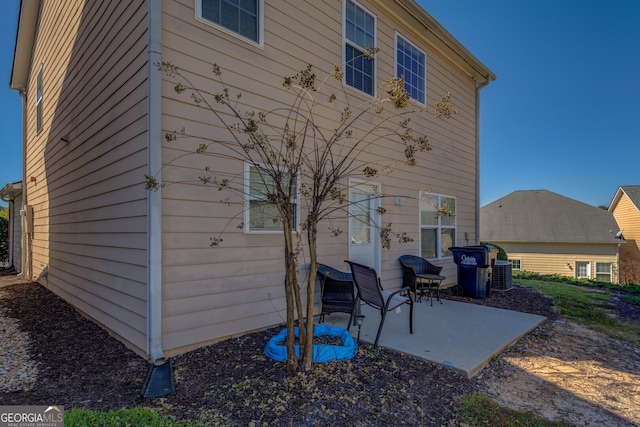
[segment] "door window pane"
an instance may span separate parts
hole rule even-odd
[[[351,198],[352,204],[350,207],[350,227],[352,244],[367,244],[371,243],[370,211],[371,201],[371,195],[365,193],[353,192]]]

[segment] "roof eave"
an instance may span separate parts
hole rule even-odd
[[[481,61],[472,54],[414,0],[394,0],[395,5],[396,4],[415,19],[422,27],[418,33],[430,46],[456,65],[479,85],[485,85],[496,79],[495,74],[490,71]],[[380,1],[380,5],[389,13],[393,14],[397,18],[403,20],[392,8],[391,3],[386,1]]]
[[[14,183],[6,184],[4,188],[0,189],[0,198],[4,200],[12,200],[18,195],[22,193],[22,182],[18,182]]]
[[[13,63],[9,85],[9,88],[20,91],[25,91],[27,86],[33,48],[37,26],[37,23],[41,0],[23,0],[20,5]]]
[[[609,205],[608,209],[607,210],[612,213],[615,207],[618,203],[621,197],[622,197],[623,191],[622,187],[618,187],[614,196],[612,200]]]

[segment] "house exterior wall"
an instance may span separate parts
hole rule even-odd
[[[264,2],[264,41],[259,47],[195,19],[194,0],[153,2],[42,0],[26,86],[25,196],[35,215],[28,249],[33,277],[99,323],[139,353],[149,355],[149,347],[155,347],[156,322],[147,319],[147,312],[158,314],[148,280],[155,285],[156,259],[148,249],[150,216],[157,209],[143,183],[154,154],[149,148],[156,105],[151,105],[149,88],[158,70],[147,58],[161,50],[163,60],[171,61],[188,71],[199,86],[211,85],[211,63],[218,62],[231,89],[242,92],[241,108],[259,110],[289,103],[293,96],[282,87],[282,80],[311,64],[321,77],[343,61],[342,1],[296,2]],[[229,204],[220,203],[220,193],[197,182],[205,166],[221,176],[242,176],[243,163],[219,156],[204,157],[180,156],[195,150],[201,141],[185,139],[179,143],[162,142],[162,170],[157,172],[166,186],[159,190],[162,215],[162,282],[161,286],[162,346],[168,356],[235,335],[284,322],[284,270],[282,234],[247,234],[235,228],[243,199],[230,196]],[[418,166],[411,168],[403,163],[404,149],[379,138],[359,156],[395,165],[393,173],[376,179],[383,193],[384,223],[392,223],[394,231],[408,233],[415,241],[382,251],[381,274],[385,288],[398,288],[402,280],[397,258],[404,253],[419,254],[419,193],[423,190],[456,198],[457,246],[476,242],[477,173],[476,72],[485,72],[484,65],[458,58],[469,54],[451,38],[432,39],[441,28],[428,32],[412,13],[413,3],[366,0],[359,3],[376,16],[377,59],[376,86],[394,75],[396,31],[427,54],[427,107],[449,91],[460,114],[445,123],[426,114],[412,116],[415,133],[428,135],[433,151],[418,154]],[[162,82],[161,122],[164,133],[184,128],[191,135],[227,140],[229,135],[206,111],[176,93],[167,77]],[[348,232],[333,238],[324,226],[318,238],[319,261],[347,271]],[[325,107],[317,116],[319,129],[332,130],[341,111]],[[158,4],[162,5],[161,49],[155,48],[155,30],[148,27]],[[447,284],[456,281],[456,268],[450,256],[433,262],[443,266]],[[36,96],[40,69],[42,74],[42,129],[37,131]],[[366,134],[373,118],[367,115],[353,130]],[[354,103],[371,99],[347,87],[348,96]],[[209,249],[210,238],[222,233],[223,246]],[[300,280],[304,284],[307,260],[301,255]],[[346,216],[330,224],[347,231]],[[11,86],[22,91],[24,82]]]
[[[231,336],[283,322],[285,317],[283,242],[282,234],[246,234],[235,227],[241,220],[242,198],[230,195],[230,206],[218,202],[227,196],[193,179],[208,165],[216,176],[242,176],[243,163],[218,157],[180,156],[196,149],[202,141],[191,138],[163,145],[163,182],[183,182],[162,188],[163,232],[163,346],[168,355]],[[460,113],[446,123],[427,115],[414,117],[412,124],[416,132],[428,135],[434,151],[418,154],[418,167],[403,165],[403,147],[391,145],[380,139],[362,154],[363,158],[388,160],[396,165],[392,174],[375,179],[389,198],[383,198],[384,222],[392,223],[395,231],[408,233],[415,242],[400,245],[394,242],[390,250],[382,250],[381,274],[384,288],[399,287],[402,279],[397,258],[404,253],[418,254],[418,195],[421,190],[457,197],[457,245],[473,244],[476,239],[476,83],[422,38],[420,31],[409,29],[418,23],[396,5],[393,16],[376,1],[359,2],[377,17],[377,86],[394,75],[395,48],[394,39],[396,30],[424,50],[427,56],[427,106],[431,105],[449,90]],[[291,94],[282,87],[282,79],[312,64],[320,79],[342,63],[342,1],[292,2],[264,2],[264,46],[254,45],[195,19],[194,0],[163,2],[163,60],[170,61],[190,74],[196,84],[216,92],[211,76],[212,63],[217,63],[222,69],[224,81],[231,89],[242,93],[239,103],[242,109],[267,110],[291,101]],[[163,131],[169,132],[185,128],[187,134],[227,140],[229,135],[210,113],[194,105],[187,94],[178,95],[173,89],[173,80],[165,77],[163,85]],[[322,224],[318,241],[319,261],[344,270],[348,249],[347,232],[333,238]],[[456,267],[450,257],[433,262],[443,266],[448,283],[456,282]],[[319,119],[320,126],[327,131],[335,126],[336,111],[322,110]],[[210,238],[222,233],[224,241],[220,247],[209,248]],[[347,92],[354,101],[368,99],[347,87]],[[346,220],[331,223],[346,231]],[[301,281],[305,280],[305,269],[301,268]],[[365,126],[370,117],[360,122]],[[403,203],[393,203],[399,197]]]
[[[144,186],[147,158],[147,30],[147,3],[143,1],[88,2],[81,0],[48,0],[41,3],[27,89],[26,136],[27,140],[25,176],[29,203],[34,209],[34,230],[32,244],[33,276],[47,287],[118,336],[142,354],[146,349],[146,194]],[[36,75],[42,66],[43,96],[42,131],[36,131]]]
[[[546,274],[555,274],[572,277],[576,277],[575,262],[590,262],[590,278],[596,278],[596,263],[611,263],[612,282],[618,282],[618,266],[616,245],[576,244],[544,243],[525,243],[493,242],[504,249],[509,259],[519,259],[521,263],[521,270]]]
[[[623,232],[625,243],[620,245],[621,283],[640,283],[640,211],[623,191],[620,198],[612,211],[618,225]]]

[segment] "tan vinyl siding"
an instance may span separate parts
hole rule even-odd
[[[33,273],[41,282],[128,343],[138,352],[144,353],[146,344],[146,194],[143,183],[147,159],[147,3],[142,1],[87,2],[78,0],[42,1],[38,30],[33,52],[28,94],[26,171],[29,202],[34,208]],[[42,132],[35,134],[35,74],[41,63],[43,67],[44,111]],[[68,143],[60,140],[68,134]]]
[[[509,259],[521,259],[521,271],[529,271],[544,274],[556,274],[575,278],[575,262],[589,262],[591,267],[590,278],[596,278],[596,263],[611,263],[612,281],[618,282],[617,273],[618,269],[616,245],[574,244],[544,243],[520,243],[492,242],[503,248],[507,254]]]
[[[205,166],[212,167],[212,175],[242,177],[243,163],[212,156],[203,158],[185,157],[173,162],[176,157],[196,148],[201,140],[180,140],[163,146],[163,181],[184,183],[163,187],[163,345],[168,355],[236,334],[284,322],[284,263],[282,257],[283,237],[279,234],[244,234],[235,227],[241,220],[242,197],[230,195],[231,207],[218,201],[228,195],[196,181]],[[394,205],[394,197],[383,199],[382,204],[387,210],[383,222],[391,222],[395,230],[409,233],[415,242],[402,245],[394,242],[391,250],[382,250],[382,277],[387,288],[400,287],[400,271],[397,259],[403,253],[418,253],[418,194],[422,189],[457,197],[457,243],[462,245],[475,243],[476,192],[475,85],[472,80],[407,28],[407,23],[385,17],[382,9],[372,2],[360,3],[377,16],[377,44],[381,49],[376,66],[377,86],[395,73],[394,31],[398,30],[427,53],[427,105],[431,105],[449,90],[460,114],[446,123],[427,115],[413,123],[416,131],[429,137],[434,151],[419,154],[418,166],[411,168],[402,163],[403,148],[378,141],[364,154],[397,165],[393,174],[379,178],[383,193],[403,198],[403,206]],[[292,96],[282,88],[282,76],[291,76],[311,62],[318,76],[324,76],[342,61],[342,1],[297,2],[265,2],[264,47],[260,48],[196,20],[193,0],[163,3],[163,58],[190,72],[195,84],[215,88],[209,79],[212,63],[218,63],[232,92],[243,92],[239,104],[242,109],[267,109],[287,102]],[[210,114],[194,106],[188,95],[178,96],[169,80],[163,83],[163,131],[185,129],[191,135],[228,138],[228,134],[219,128]],[[338,222],[346,233],[336,238],[331,238],[323,225],[319,238],[319,260],[346,271],[344,260],[348,255],[347,224]],[[325,129],[330,129],[339,112],[322,110],[317,119]],[[436,261],[445,268],[448,283],[456,282],[456,267],[450,258]],[[208,248],[209,239],[220,234],[224,241],[220,248]],[[347,88],[350,97],[361,97],[356,91]],[[302,267],[300,277],[304,286],[305,271]],[[309,261],[302,256],[301,265]],[[466,232],[470,241],[463,240]]]
[[[640,279],[640,210],[632,202],[627,195],[623,192],[617,204],[612,212],[618,225],[623,232],[625,242],[620,245],[621,283],[636,282]]]

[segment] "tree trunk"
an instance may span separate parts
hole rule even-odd
[[[307,222],[307,236],[309,248],[310,260],[310,269],[307,288],[307,312],[306,316],[307,322],[307,336],[305,341],[304,368],[307,371],[312,370],[313,342],[313,325],[314,305],[315,283],[317,268],[317,253],[316,249],[317,237],[317,223],[311,214]]]
[[[295,352],[295,336],[294,329],[295,323],[294,300],[295,290],[298,286],[295,264],[295,256],[293,242],[291,233],[286,231],[291,229],[290,217],[283,216],[283,220],[285,247],[285,288],[286,310],[286,321],[287,335],[285,344],[287,351],[287,367],[292,369],[297,367],[298,361]]]

